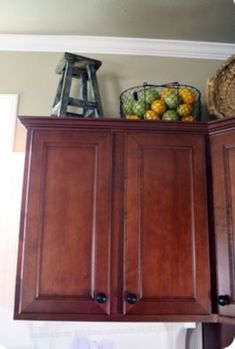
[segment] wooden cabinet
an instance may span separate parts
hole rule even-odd
[[[28,131],[25,172],[23,193],[18,266],[16,288],[15,319],[134,321],[211,321],[215,318],[211,314],[207,197],[206,150],[207,124],[198,124],[111,120],[102,120],[24,117],[20,119]]]
[[[219,315],[229,317],[235,317],[235,119],[223,120],[219,122],[212,123],[210,127],[211,156],[212,160],[213,199],[214,203],[214,224],[216,244],[217,272],[217,293],[218,311]]]
[[[34,129],[29,130],[22,213],[20,241],[20,268],[19,275],[20,287],[18,311],[28,316],[38,313],[42,319],[44,314],[69,313],[78,313],[109,314],[109,302],[100,303],[94,299],[110,292],[110,217],[112,160],[111,137],[110,132],[47,130],[46,128]]]
[[[235,118],[229,118],[215,121],[208,124],[208,132],[210,140],[211,164],[211,169],[212,209],[211,211],[214,243],[212,245],[214,258],[211,266],[212,274],[215,274],[215,281],[213,293],[215,295],[214,300],[215,310],[218,314],[217,323],[211,324],[212,323],[203,324],[203,349],[221,349],[229,346],[233,342],[235,335],[235,243],[234,245],[235,237]]]
[[[205,314],[210,313],[209,286],[210,277],[208,263],[207,201],[206,192],[205,145],[204,136],[195,134],[161,134],[156,131],[151,133],[143,132],[132,132],[127,135],[126,146],[126,158],[125,211],[126,216],[124,230],[124,291],[137,294],[137,301],[134,305],[124,302],[125,314]]]

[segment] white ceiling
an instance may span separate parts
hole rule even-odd
[[[18,0],[11,1],[7,0],[0,0],[0,11],[1,15],[0,26],[0,34],[28,34],[81,35],[131,37],[182,40],[210,41],[214,42],[235,43],[235,5],[233,0],[115,0]]]

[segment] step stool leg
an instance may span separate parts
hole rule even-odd
[[[103,110],[100,96],[97,79],[96,76],[96,70],[94,66],[90,64],[90,65],[87,66],[88,72],[89,77],[91,82],[93,92],[95,101],[97,103],[96,114],[97,117],[103,117]]]
[[[82,73],[81,77],[82,81],[81,88],[81,97],[82,99],[85,103],[86,104],[88,100],[88,96],[87,87],[88,77],[86,72]],[[86,116],[86,114],[89,108],[85,107],[83,109],[83,115]]]
[[[58,111],[60,103],[61,96],[61,92],[64,78],[64,74],[61,74],[59,82],[57,89],[56,95],[54,101],[52,108],[52,112],[51,115],[57,116]]]
[[[69,98],[72,80],[74,63],[72,62],[67,62],[66,65],[65,69],[63,82],[61,90],[61,98],[60,96],[61,101],[60,106],[58,112],[58,116],[66,116],[68,104],[69,104]]]

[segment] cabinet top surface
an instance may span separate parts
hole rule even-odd
[[[20,122],[28,129],[31,128],[37,128],[70,129],[79,129],[84,128],[104,130],[106,129],[111,130],[135,130],[174,131],[183,131],[190,132],[190,130],[194,132],[200,132],[206,131],[207,127],[206,123],[200,122],[190,122],[192,123],[184,122],[150,121],[140,120],[128,120],[117,118],[89,118],[57,117],[34,117],[23,116],[19,117]]]
[[[161,121],[130,120],[128,120],[117,118],[93,118],[59,117],[22,116],[17,117],[23,125],[28,129],[32,128],[37,129],[37,128],[58,129],[86,129],[113,130],[127,131],[130,130],[148,130],[170,132],[178,131],[180,132],[208,134],[209,133],[213,134],[223,130],[235,130],[235,117],[216,120],[209,122],[183,122]]]

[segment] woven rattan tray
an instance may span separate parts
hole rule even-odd
[[[235,55],[233,55],[225,61],[212,78],[208,79],[206,87],[206,102],[207,108],[209,113],[212,114],[218,118],[231,117],[235,117]]]

